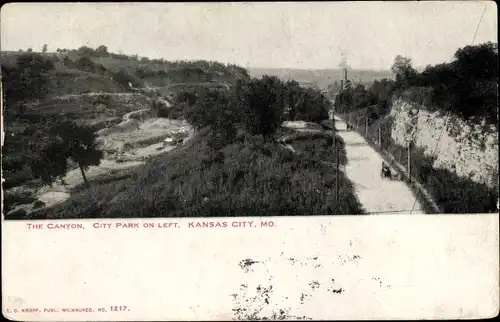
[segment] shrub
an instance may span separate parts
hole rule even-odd
[[[13,105],[20,101],[26,101],[32,99],[38,99],[42,98],[46,95],[50,72],[54,69],[54,62],[48,57],[35,53],[22,53],[17,57],[15,66],[6,66],[2,64],[2,73],[3,89],[7,104]]]
[[[18,192],[14,193],[10,192],[5,192],[4,195],[4,212],[6,213],[14,207],[18,205],[27,204],[34,202],[37,198],[30,192]]]
[[[97,68],[96,64],[88,57],[86,56],[84,56],[80,58],[75,62],[75,67],[79,69],[84,71],[93,73],[96,72]]]
[[[265,136],[270,136],[274,134],[281,125],[284,119],[284,99],[283,101],[284,84],[276,77],[270,77],[266,75],[259,79],[253,79],[247,83],[238,81],[235,87],[234,98],[237,103],[238,111],[241,111],[243,124],[248,132],[252,134],[261,134]]]
[[[140,81],[138,77],[125,69],[121,69],[114,73],[113,75],[113,79],[117,84],[121,85],[124,89],[129,90],[130,90],[129,82],[134,87],[139,87],[140,83]]]

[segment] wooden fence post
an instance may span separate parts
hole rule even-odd
[[[381,125],[379,125],[378,130],[378,140],[379,146],[382,150],[381,132]]]

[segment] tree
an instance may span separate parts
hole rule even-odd
[[[498,47],[496,43],[489,42],[473,46],[466,46],[457,50],[454,56],[455,58],[454,66],[458,74],[464,77],[483,80],[497,80],[498,76]]]
[[[55,178],[64,176],[67,171],[66,147],[63,141],[59,138],[47,135],[48,134],[40,132],[34,135],[33,139],[29,144],[30,150],[29,148],[30,154],[28,158],[28,164],[34,177],[40,179],[51,187]]]
[[[174,95],[174,104],[180,104],[185,103],[189,106],[193,106],[196,103],[197,99],[196,93],[192,91],[182,91]]]
[[[131,73],[125,69],[121,68],[123,69],[117,70],[119,71],[114,74],[113,75],[113,80],[127,90],[130,90],[129,82],[132,86],[136,87],[140,84],[140,80],[139,79],[136,75]]]
[[[44,44],[42,50],[43,53],[47,53],[48,48],[47,44]]]
[[[455,59],[452,63],[456,76],[457,81],[454,87],[454,92],[457,99],[452,105],[457,113],[466,117],[475,116],[479,116],[486,117],[490,123],[496,124],[498,119],[498,48],[496,43],[490,42],[473,46],[466,46],[458,50],[455,54]]]
[[[65,146],[66,156],[78,164],[84,181],[88,187],[89,183],[85,175],[85,171],[91,166],[98,166],[103,158],[103,152],[97,148],[97,143],[96,141],[97,135],[90,126],[78,125],[71,121],[62,121],[54,126],[51,130],[51,134],[59,138]]]
[[[36,53],[25,53],[18,56],[14,67],[2,66],[2,71],[4,74],[4,86],[5,96],[10,103],[27,100],[35,98],[43,98],[46,93],[49,76],[49,72],[54,69],[53,61],[48,58]]]
[[[187,108],[186,118],[190,124],[192,124],[197,130],[207,127],[217,128],[217,124],[227,123],[227,119],[231,118],[233,115],[230,110],[229,105],[229,96],[224,92],[207,88],[201,91],[198,97],[192,106]],[[191,100],[192,103],[195,100]]]
[[[208,146],[215,150],[217,150],[232,142],[236,136],[236,130],[235,125],[239,120],[236,111],[235,97],[230,93],[214,89],[202,89],[195,101],[192,96],[187,94],[185,104],[189,101],[194,102],[193,105],[186,104],[186,120],[198,130],[208,127],[207,140]]]
[[[95,52],[98,56],[103,57],[109,56],[108,48],[104,45],[100,45],[102,46],[97,47],[95,51]]]
[[[312,88],[305,88],[307,89],[300,88],[299,96],[295,103],[292,107],[292,114],[294,115],[294,119],[299,120],[310,122],[314,122],[318,123],[329,118],[328,113],[331,107],[331,102],[320,92],[322,91]]]
[[[87,46],[81,46],[77,51],[80,55],[89,56],[95,56],[96,54],[95,50],[94,49]]]
[[[63,64],[67,67],[70,68],[74,68],[75,66],[75,62],[67,56],[65,56],[63,60]]]
[[[300,86],[298,82],[292,80],[285,83],[286,91],[285,89],[284,106],[284,119],[291,121],[295,120],[297,110],[297,106],[302,103],[303,103],[303,99],[302,94],[303,90]]]
[[[248,132],[254,135],[261,134],[265,137],[269,137],[274,134],[281,124],[284,119],[284,95],[285,89],[284,85],[277,77],[264,75],[261,79],[251,79],[246,86],[244,81],[239,80],[236,86],[239,92],[238,109],[242,113],[244,125]]]
[[[89,72],[93,72],[92,73],[96,71],[96,66],[92,60],[88,56],[84,56],[80,58],[75,62],[75,65],[78,69]]]
[[[396,55],[393,65],[391,66],[391,70],[396,76],[396,83],[401,87],[407,87],[413,84],[412,82],[418,73],[411,65],[411,59],[400,55]]]

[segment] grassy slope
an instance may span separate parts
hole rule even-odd
[[[47,97],[41,100],[35,100],[26,105],[25,116],[15,115],[9,117],[5,126],[6,136],[3,160],[4,177],[8,181],[3,187],[7,189],[23,183],[32,178],[29,169],[21,164],[25,162],[26,146],[23,131],[30,125],[46,124],[55,118],[65,117],[79,122],[95,124],[97,120],[107,121],[118,117],[133,110],[146,108],[150,106],[143,95],[139,95],[122,97],[105,95],[99,97],[83,95],[76,97],[61,99],[61,96],[90,93],[121,93],[125,90],[112,79],[111,72],[116,72],[120,68],[125,68],[133,70],[138,67],[146,67],[152,70],[164,69],[165,67],[152,62],[141,62],[133,60],[126,60],[109,57],[104,58],[92,57],[93,62],[102,64],[109,72],[92,73],[73,68],[69,68],[61,62],[65,55],[58,55],[53,53],[41,54],[59,59],[54,64],[55,69],[50,72]],[[15,65],[17,57],[22,52],[0,52],[0,64],[10,66]],[[201,86],[217,86],[217,83],[208,83],[187,77],[194,85],[187,84],[175,87],[174,91],[186,90],[197,84]],[[70,53],[69,57],[74,61],[81,57],[77,53]],[[106,110],[97,111],[96,107],[102,103],[106,106]],[[174,74],[182,79],[183,75],[182,70],[177,70]],[[164,95],[172,90],[168,89],[160,93]],[[163,82],[172,83],[171,79]]]
[[[52,97],[73,94],[79,94],[92,92],[115,93],[123,92],[122,87],[115,82],[113,80],[110,75],[102,75],[76,70],[65,70],[63,71],[56,71],[50,79],[48,89],[48,97]]]
[[[79,192],[63,204],[32,214],[33,218],[70,218],[153,217],[246,216],[313,215],[358,214],[363,212],[357,199],[352,185],[342,173],[339,179],[343,188],[340,192],[338,207],[335,203],[334,186],[337,179],[332,167],[306,155],[293,153],[275,143],[267,143],[257,138],[242,139],[214,152],[205,145],[206,132],[202,131],[187,145],[152,160],[138,170],[120,175],[118,180],[111,182],[111,178],[101,178],[91,189]],[[332,148],[324,142],[318,143],[317,139],[310,144],[327,150]]]

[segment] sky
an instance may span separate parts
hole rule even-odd
[[[236,64],[245,67],[303,68],[308,69],[337,68],[343,58],[351,68],[381,70],[390,68],[395,56],[399,54],[411,58],[415,68],[452,60],[455,51],[461,47],[472,44],[476,30],[475,44],[490,41],[497,42],[497,5],[492,1],[386,2],[291,2],[153,3],[13,3],[2,6],[0,18],[1,50],[6,51],[31,48],[35,51],[41,51],[43,44],[47,44],[50,52],[60,48],[74,49],[84,45],[95,48],[103,43],[110,51],[169,60],[204,59]],[[484,15],[479,24],[483,9]]]

